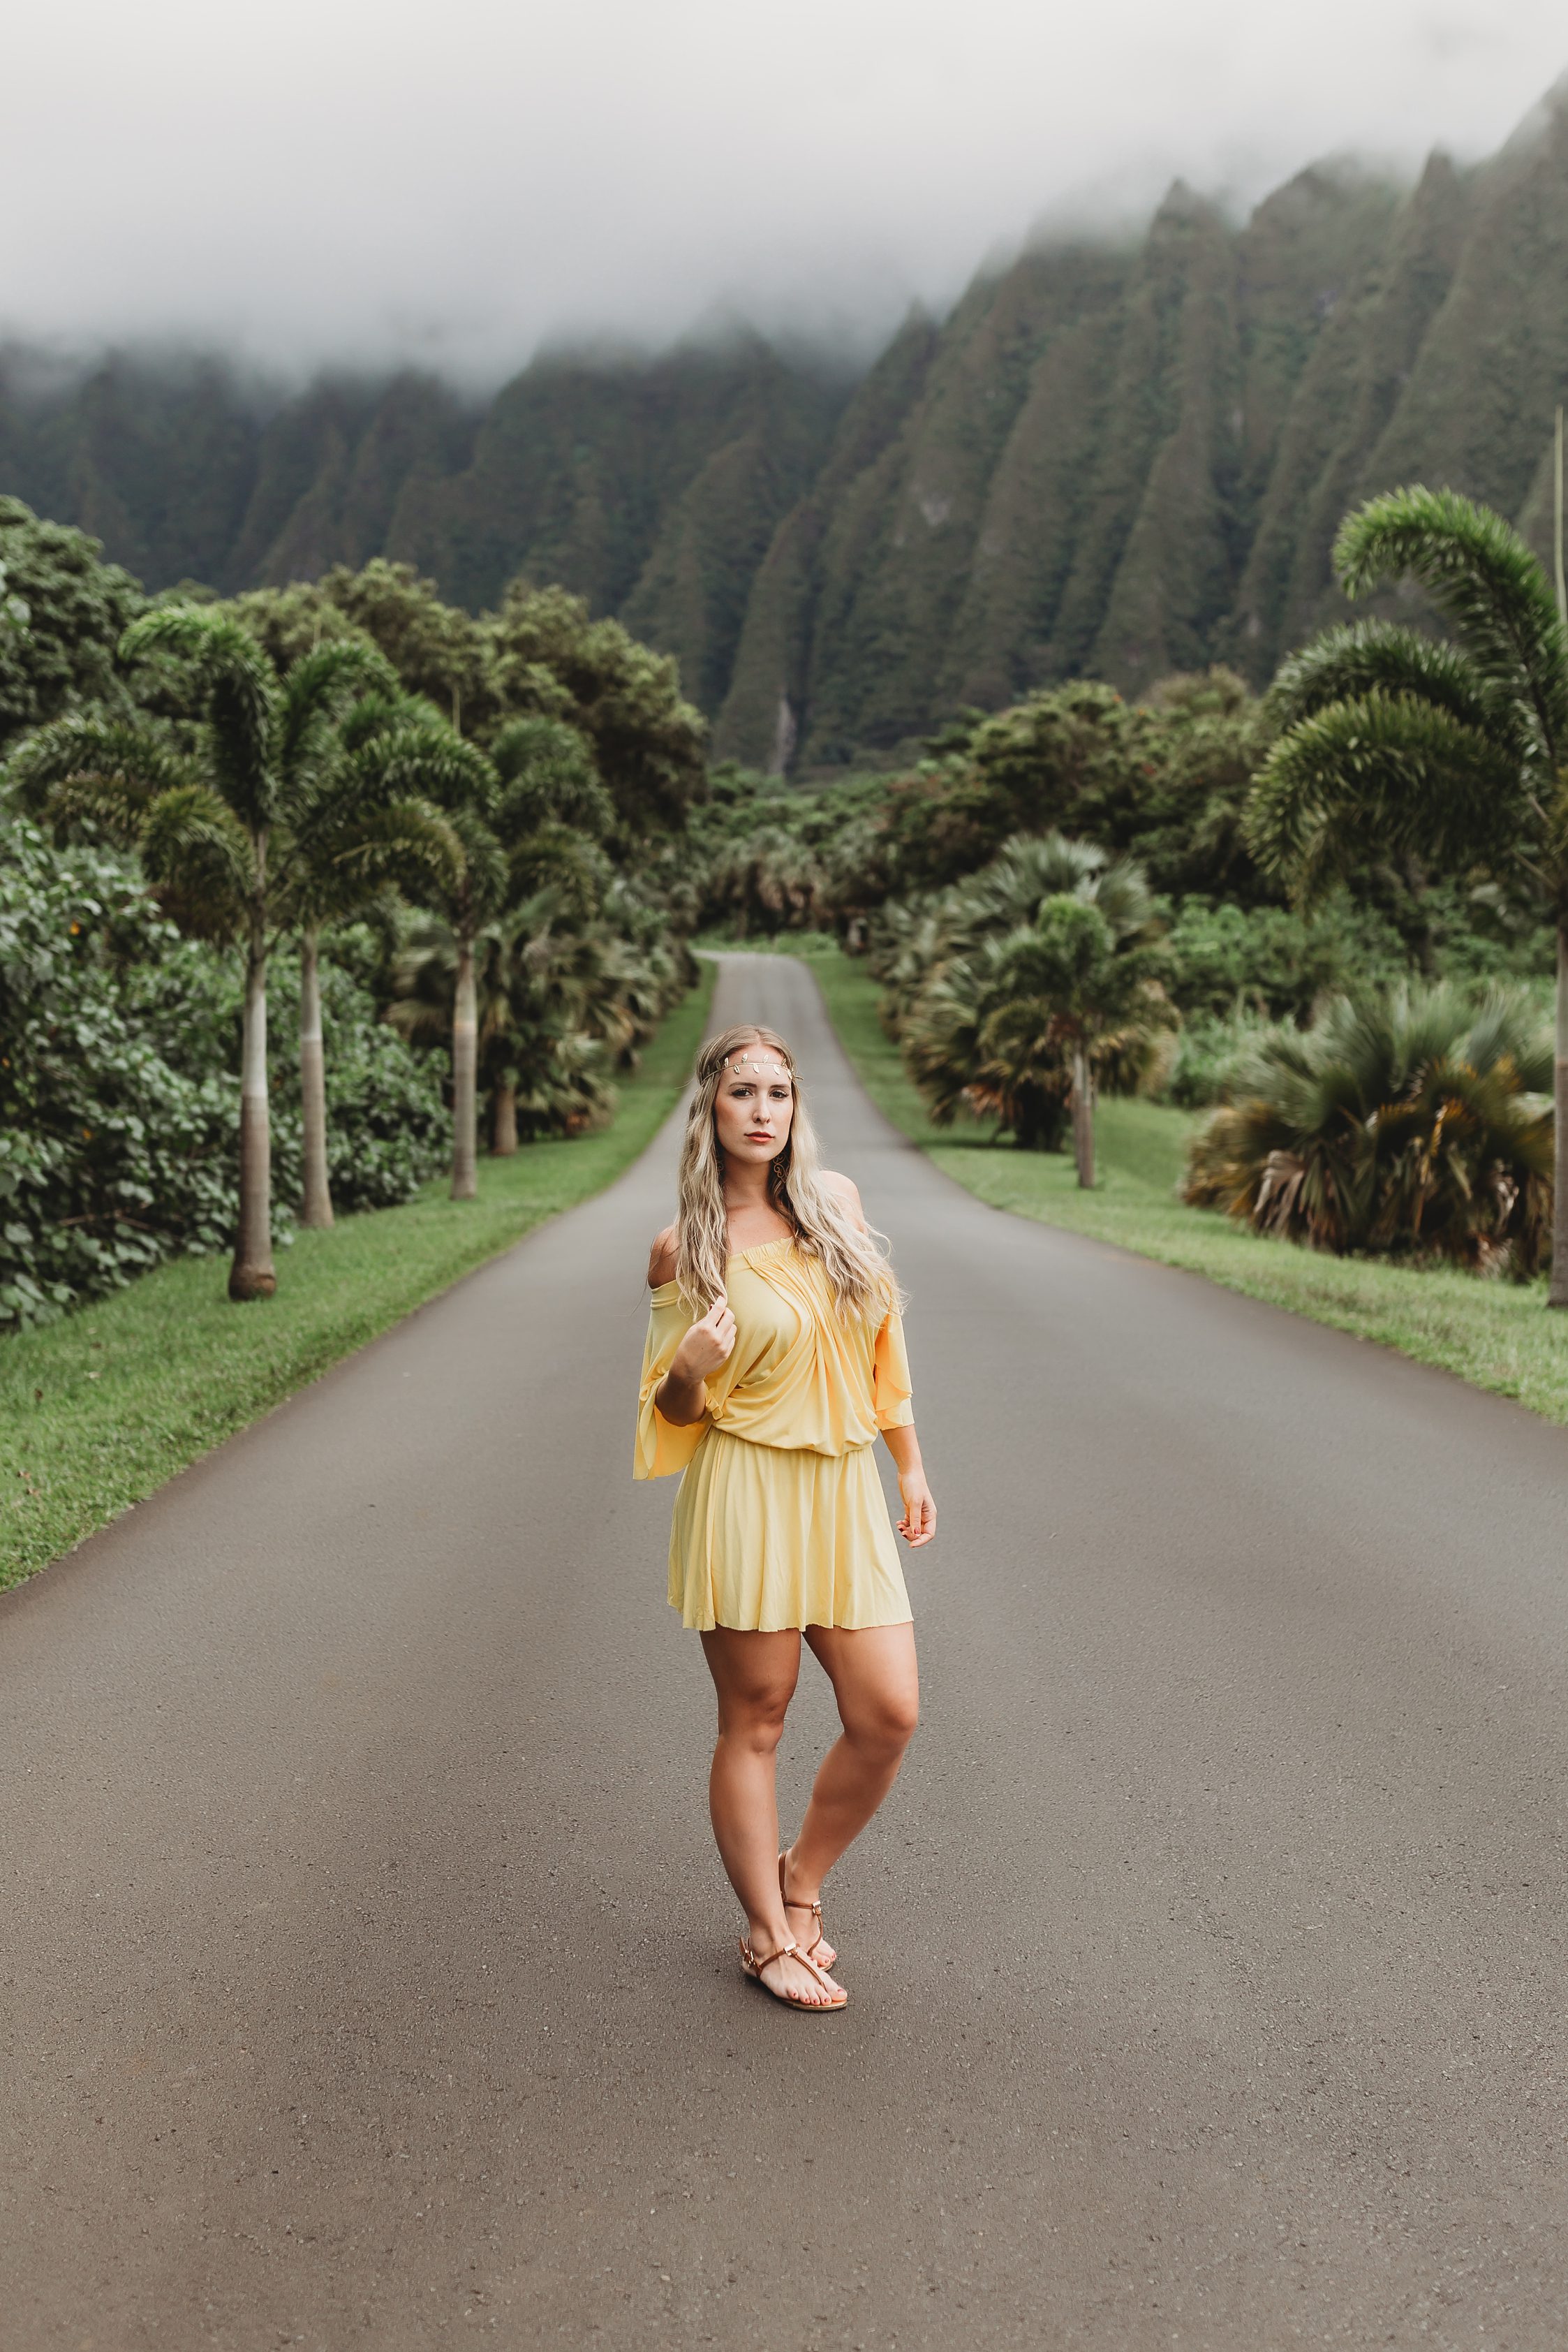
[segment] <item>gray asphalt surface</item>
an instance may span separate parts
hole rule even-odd
[[[699,1652],[662,1597],[672,1483],[633,1486],[628,1471],[647,1239],[673,1208],[673,1132],[616,1188],[457,1287],[0,1606],[5,2352],[451,2345],[805,2347],[1427,2346],[1548,2348],[1568,2341],[1564,2058],[1568,1434],[1389,1355],[1092,1244],[1002,1216],[959,1193],[885,1127],[854,1083],[799,963],[726,958],[715,1018],[765,1017],[797,1043],[832,1161],[855,1175],[911,1288],[916,1408],[943,1533],[908,1565],[925,1671],[925,1720],[902,1782],[830,1890],[850,2011],[797,2017],[743,1982],[704,1808],[711,1701]],[[796,1810],[832,1718],[808,1660],[782,1774]]]

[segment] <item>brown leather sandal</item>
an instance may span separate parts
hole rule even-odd
[[[805,1949],[805,1955],[817,1968],[831,1970],[839,1958],[838,1951],[827,1943],[823,1933],[821,1904],[820,1898],[810,1902],[788,1897],[786,1887],[786,1853],[779,1853],[779,1870],[780,1892],[786,1909],[808,1909],[812,1915],[815,1935]]]
[[[848,1995],[841,1989],[834,1992],[822,1970],[791,1940],[758,1959],[744,1937],[738,1942],[744,1975],[758,1983],[776,2000],[807,2013],[826,2014],[845,2008]],[[792,1993],[777,1990],[766,1981],[762,1971],[776,1959],[793,1957],[833,1996],[826,2003],[810,2001]]]

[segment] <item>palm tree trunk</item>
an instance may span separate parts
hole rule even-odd
[[[1558,923],[1554,1078],[1554,1176],[1553,1234],[1549,1306],[1568,1308],[1568,916],[1563,916]]]
[[[270,1232],[270,1146],[267,1053],[267,960],[265,934],[259,922],[254,925],[247,950],[243,1023],[238,1233],[228,1287],[230,1299],[244,1301],[273,1296],[277,1286]]]
[[[517,1087],[511,1080],[501,1080],[495,1087],[493,1100],[492,1150],[494,1156],[514,1156],[517,1150]]]
[[[1080,1189],[1093,1189],[1095,1181],[1095,1159],[1092,1086],[1085,1045],[1081,1039],[1074,1044],[1072,1055],[1073,1081],[1071,1108],[1075,1160]]]
[[[476,1087],[477,1031],[474,940],[466,930],[459,934],[453,1034],[454,1104],[454,1151],[451,1198],[457,1201],[476,1198]]]
[[[303,1179],[301,1224],[308,1228],[329,1228],[334,1224],[327,1158],[324,1055],[319,975],[319,934],[314,925],[306,928],[301,937],[300,969],[299,1035],[302,1109]]]

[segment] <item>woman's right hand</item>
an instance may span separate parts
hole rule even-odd
[[[704,1317],[692,1324],[677,1347],[671,1366],[671,1375],[680,1381],[701,1381],[722,1367],[733,1351],[737,1326],[722,1292]]]

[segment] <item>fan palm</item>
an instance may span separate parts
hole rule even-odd
[[[1552,1138],[1547,1097],[1553,1061],[1550,1033],[1528,999],[1497,991],[1478,1008],[1453,989],[1402,990],[1383,1000],[1333,999],[1309,1033],[1282,1026],[1247,1051],[1231,1082],[1229,1101],[1212,1114],[1192,1143],[1183,1196],[1195,1205],[1221,1208],[1259,1230],[1330,1250],[1437,1255],[1485,1269],[1533,1274],[1549,1245]]]
[[[137,849],[162,905],[189,935],[239,946],[244,958],[238,1228],[228,1291],[236,1301],[269,1296],[276,1290],[270,1218],[270,1136],[267,1072],[267,986],[268,956],[289,920],[288,827],[319,793],[340,760],[339,721],[364,689],[392,682],[387,666],[372,646],[346,641],[325,644],[298,659],[281,680],[260,646],[238,623],[207,608],[172,606],[145,614],[122,636],[121,657],[171,656],[180,667],[200,720],[189,751],[147,722],[119,723],[85,714],[63,719],[37,731],[15,755],[12,765],[25,798],[62,823],[87,821]]]
[[[905,1034],[906,1055],[938,1125],[949,1123],[961,1104],[1000,1119],[1023,1149],[1053,1149],[1071,1116],[1079,1182],[1087,1189],[1094,1183],[1093,1097],[1098,1078],[1132,1086],[1147,1068],[1159,1036],[1176,1019],[1158,982],[1158,952],[1142,941],[1124,946],[1096,905],[1062,892],[1046,899],[1035,919],[945,965],[915,1005]]]
[[[1283,730],[1260,774],[1246,816],[1249,844],[1260,865],[1311,898],[1375,855],[1413,855],[1449,873],[1485,871],[1547,910],[1557,932],[1553,1232],[1550,1304],[1568,1307],[1568,628],[1540,563],[1503,518],[1454,493],[1414,487],[1375,499],[1345,519],[1333,551],[1338,575],[1351,596],[1408,575],[1421,585],[1454,635],[1442,642],[1381,621],[1329,631],[1282,666],[1270,697]]]
[[[1014,835],[1003,844],[993,860],[946,893],[946,935],[955,951],[964,952],[979,940],[1035,921],[1048,900],[1067,896],[1095,908],[1119,943],[1150,932],[1155,920],[1155,903],[1143,870],[1134,860],[1110,858],[1098,845],[1052,833],[1040,836]]]
[[[1051,833],[1042,836],[1013,835],[989,864],[943,892],[883,911],[873,961],[884,983],[884,1014],[904,1037],[905,1055],[939,1125],[951,1121],[962,1106],[999,1118],[1023,1149],[1057,1149],[1071,1114],[1081,1182],[1093,1183],[1092,1099],[1096,1080],[1134,1085],[1148,1065],[1155,1036],[1174,1019],[1155,980],[1155,905],[1142,868],[1131,860],[1112,860],[1098,845]],[[1075,980],[1070,970],[1072,954],[1088,959]]]
[[[750,925],[768,929],[803,927],[818,913],[828,878],[821,862],[809,845],[783,825],[764,823],[742,839],[724,845],[713,859],[706,877],[707,901],[730,920],[736,937],[745,937]]]

